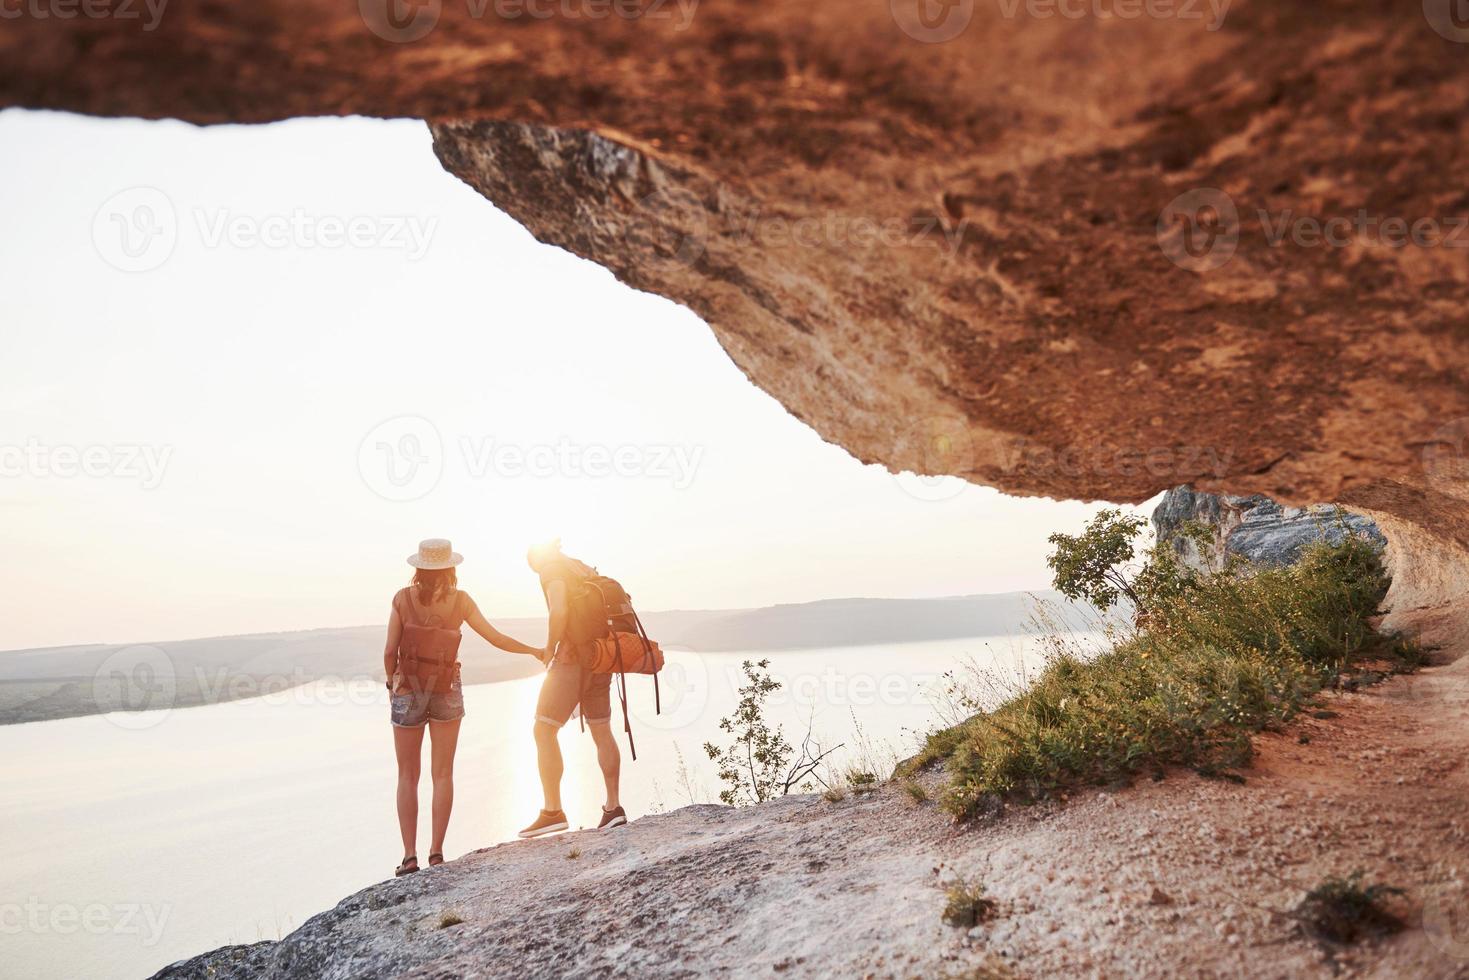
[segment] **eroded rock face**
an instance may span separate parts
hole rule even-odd
[[[1408,631],[1452,660],[1462,655],[1469,632],[1469,558],[1458,538],[1466,517],[1454,495],[1396,488],[1402,499],[1388,501],[1377,498],[1386,507],[1374,518],[1336,506],[1284,507],[1262,495],[1241,496],[1209,494],[1182,487],[1168,491],[1155,509],[1151,520],[1158,541],[1170,544],[1184,560],[1197,567],[1219,567],[1226,555],[1237,555],[1259,564],[1280,565],[1296,561],[1305,547],[1316,540],[1339,541],[1348,533],[1364,536],[1380,545],[1393,580],[1384,605],[1390,611],[1384,622],[1385,629]],[[1199,522],[1213,531],[1212,541],[1202,546],[1183,532],[1187,521]],[[1373,493],[1391,492],[1385,486]]]
[[[842,3],[625,0],[615,10],[583,0],[540,6],[523,2],[277,0],[248,4],[173,0],[149,31],[144,20],[24,15],[0,19],[0,103],[224,123],[345,112],[428,118],[443,163],[542,238],[607,266],[629,284],[674,298],[704,316],[743,371],[819,432],[867,462],[967,477],[1012,493],[1138,501],[1179,483],[1301,504],[1339,500],[1460,556],[1469,548],[1469,325],[1469,153],[1469,34],[1448,17],[1449,0],[1238,0],[1231,4],[1176,3],[1162,16],[1061,16],[1048,4],[889,0]]]
[[[1372,519],[1329,504],[1305,508],[1285,507],[1262,495],[1239,496],[1199,493],[1186,486],[1170,490],[1154,510],[1151,520],[1158,542],[1170,545],[1178,556],[1196,567],[1220,567],[1225,556],[1236,555],[1256,564],[1274,566],[1294,564],[1310,544],[1322,540],[1336,545],[1352,534],[1372,541],[1381,549],[1388,543]],[[1188,522],[1197,522],[1213,532],[1213,539],[1205,545],[1183,533]]]

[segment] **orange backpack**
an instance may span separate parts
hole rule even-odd
[[[459,666],[457,656],[462,638],[461,630],[445,628],[441,617],[436,614],[429,619],[438,621],[438,625],[421,625],[417,605],[411,589],[405,590],[406,609],[400,609],[402,629],[398,652],[398,673],[413,692],[432,695],[446,692],[450,689]]]
[[[658,644],[640,633],[617,631],[591,642],[579,659],[583,667],[593,673],[639,673],[656,675],[664,667],[664,655]]]
[[[624,728],[632,758],[636,761],[636,750],[630,724],[625,676],[630,672],[653,675],[656,713],[661,715],[661,695],[658,683],[658,674],[664,666],[664,654],[658,644],[649,638],[631,603],[630,596],[616,580],[589,569],[590,575],[581,575],[569,596],[568,636],[573,641],[577,661],[584,671],[593,674],[617,674],[617,691],[624,719]]]

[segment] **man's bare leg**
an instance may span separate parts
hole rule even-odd
[[[534,725],[534,734],[538,755],[538,768],[544,796],[544,809],[549,812],[560,812],[562,805],[560,791],[560,785],[564,769],[563,759],[559,747],[558,737],[559,729],[539,719]]]
[[[604,809],[608,811],[614,810],[620,805],[619,794],[620,770],[620,752],[609,720],[599,722],[589,722],[588,726],[596,747],[598,762],[603,774],[607,797],[607,801]]]

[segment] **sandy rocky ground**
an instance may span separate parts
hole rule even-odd
[[[1048,806],[1012,809],[988,824],[955,827],[934,802],[917,803],[897,784],[835,803],[807,795],[744,810],[704,805],[639,819],[623,829],[499,845],[414,876],[368,888],[311,920],[280,942],[226,948],[167,968],[162,977],[785,976],[920,977],[1469,977],[1469,663],[1468,658],[1359,692],[1327,696],[1335,717],[1310,719],[1259,740],[1259,756],[1243,785],[1181,773],[1110,792],[1090,791]],[[1409,928],[1395,937],[1340,951],[1323,950],[1283,917],[1309,886],[1356,870],[1407,892],[1392,905]],[[957,876],[982,883],[1001,907],[997,918],[967,931],[941,922],[946,885]],[[937,793],[942,776],[931,772],[923,780]],[[464,921],[444,926],[446,912]]]

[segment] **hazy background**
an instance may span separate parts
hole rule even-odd
[[[569,550],[625,580],[642,609],[740,608],[841,596],[923,597],[1045,587],[1046,534],[1079,526],[1095,507],[1008,498],[988,489],[894,477],[825,443],[744,378],[696,316],[668,301],[623,287],[605,270],[535,239],[438,165],[422,122],[349,119],[203,129],[173,122],[107,121],[13,110],[0,113],[0,365],[0,612],[7,627],[0,648],[152,640],[385,622],[388,597],[410,574],[403,560],[423,536],[448,536],[467,557],[460,579],[492,617],[537,614],[542,598],[521,557],[529,542],[559,533]],[[356,243],[323,243],[353,227]]]

